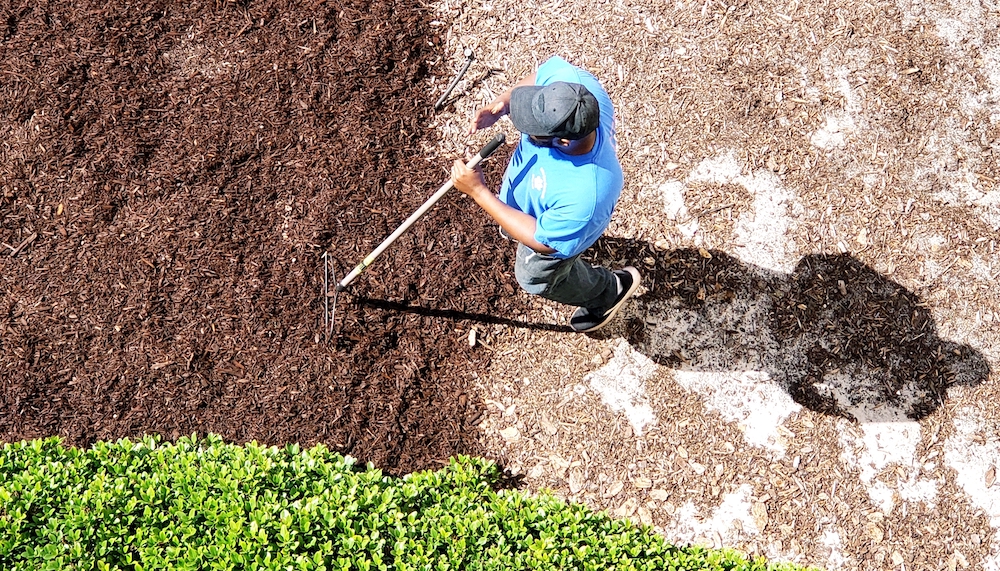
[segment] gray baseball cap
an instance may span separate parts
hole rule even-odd
[[[591,92],[581,84],[564,82],[556,82],[543,86],[525,86],[516,88],[511,92],[510,109],[510,117],[515,127],[523,133],[538,137],[553,137],[577,140],[587,136],[598,127],[600,112],[597,100]]]

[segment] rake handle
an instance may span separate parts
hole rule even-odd
[[[359,275],[373,263],[378,256],[413,224],[421,217],[441,198],[453,187],[453,183],[450,179],[439,188],[430,198],[415,211],[393,232],[367,256],[340,282],[335,287],[336,291],[342,291]],[[488,143],[482,148],[480,152],[469,161],[466,166],[471,169],[495,152],[505,140],[505,134],[499,133]]]

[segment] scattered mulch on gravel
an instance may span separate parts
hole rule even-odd
[[[214,432],[234,442],[325,444],[394,473],[433,468],[457,453],[477,453],[473,420],[481,405],[465,385],[471,371],[486,364],[485,352],[467,345],[466,331],[485,315],[511,315],[510,248],[499,248],[495,228],[458,196],[448,196],[337,299],[334,336],[323,336],[323,252],[329,253],[338,280],[442,184],[453,156],[423,157],[434,96],[427,87],[440,41],[424,8],[383,0],[212,2],[32,2],[6,3],[0,40],[0,244],[0,440],[9,441],[58,435],[70,446],[153,433],[173,439],[183,434]],[[396,305],[361,303],[357,296]]]

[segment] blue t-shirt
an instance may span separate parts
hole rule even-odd
[[[568,155],[556,149],[534,146],[523,133],[504,175],[499,198],[506,204],[537,219],[535,240],[555,250],[555,258],[570,258],[585,251],[598,239],[607,227],[623,186],[623,174],[617,155],[614,125],[614,110],[608,94],[592,74],[554,56],[541,65],[536,72],[536,85],[545,85],[558,81],[582,84],[597,98],[600,110],[600,121],[594,147],[588,154],[576,156]]]

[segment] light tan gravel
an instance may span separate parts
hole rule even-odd
[[[456,101],[438,116],[442,145],[427,156],[471,154],[492,134],[464,135],[471,112],[555,53],[600,77],[617,106],[619,149],[627,180],[621,201],[597,260],[638,265],[647,276],[646,287],[608,333],[590,337],[534,329],[497,327],[478,332],[494,355],[492,369],[476,372],[488,413],[480,425],[483,440],[531,490],[550,489],[568,499],[650,524],[674,542],[710,544],[833,569],[1000,569],[1000,413],[997,409],[1000,360],[1000,166],[1000,13],[995,3],[959,2],[680,2],[449,0],[434,4],[451,57],[437,68],[459,70],[468,46],[478,59],[455,91]],[[528,322],[565,324],[567,309],[534,299]],[[914,355],[912,343],[926,343],[936,355]],[[906,312],[903,328],[884,328]],[[907,362],[920,370],[902,379]],[[506,119],[496,127],[516,135]]]

